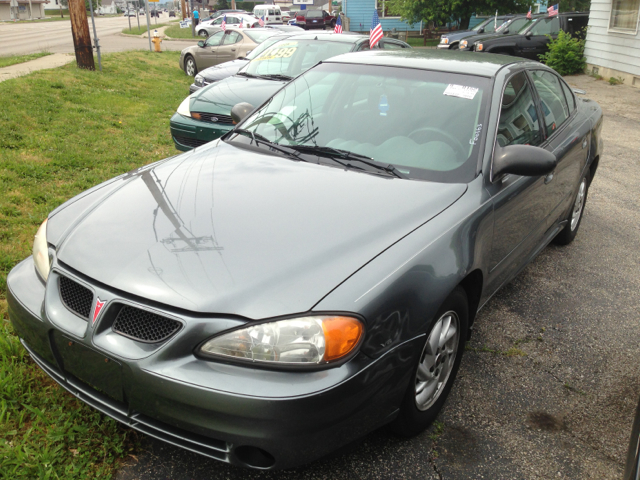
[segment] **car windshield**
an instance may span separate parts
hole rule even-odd
[[[312,39],[308,40],[284,40],[273,45],[251,61],[241,72],[253,76],[284,76],[292,78],[315,65],[319,62],[331,57],[348,52],[352,49],[353,43]]]
[[[246,55],[246,58],[252,60],[258,56],[267,49],[274,44],[283,40],[283,39],[278,30],[274,30],[275,34],[272,37],[268,38],[253,49],[250,53]]]
[[[243,33],[247,35],[250,39],[259,44],[263,42],[270,37],[278,34],[278,31],[266,30],[254,30],[244,29]]]
[[[400,174],[408,178],[453,183],[466,183],[475,177],[479,154],[484,135],[484,117],[491,84],[487,78],[405,68],[323,63],[310,70],[287,85],[239,126],[247,135],[232,135],[227,141],[245,145],[258,138],[271,143],[271,149],[285,147],[305,153],[334,154],[343,159],[350,153],[395,167]]]
[[[497,33],[501,33],[508,28],[512,33],[517,32],[530,21],[525,17],[519,17],[506,22],[502,25],[496,30]]]

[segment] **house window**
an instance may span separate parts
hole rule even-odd
[[[397,15],[393,15],[389,13],[390,2],[386,0],[376,0],[376,8],[378,12],[378,14],[380,18],[399,18],[401,17]]]
[[[629,33],[635,34],[637,31],[639,9],[640,7],[640,0],[613,0],[609,25],[609,29]]]

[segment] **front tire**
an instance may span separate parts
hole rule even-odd
[[[391,425],[392,431],[401,437],[412,437],[422,432],[435,420],[450,391],[460,365],[467,336],[469,315],[467,294],[462,287],[456,287],[442,305],[427,333],[426,342],[421,346],[421,350],[411,374],[411,379],[401,405],[399,415]]]
[[[195,77],[198,71],[197,66],[194,59],[191,55],[188,55],[185,59],[185,71],[186,75],[190,76]]]
[[[208,35],[207,31],[203,29],[198,32],[198,35],[204,38],[207,38],[208,36]]]
[[[553,243],[563,246],[571,243],[575,238],[581,223],[586,202],[590,181],[590,174],[589,170],[581,180],[571,209],[566,219],[567,223],[554,239]]]

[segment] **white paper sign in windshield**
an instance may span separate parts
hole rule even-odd
[[[468,99],[473,99],[478,91],[480,89],[473,87],[465,86],[453,84],[449,84],[445,90],[443,94],[446,95],[451,96]]]

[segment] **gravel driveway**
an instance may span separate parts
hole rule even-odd
[[[253,472],[228,466],[150,439],[144,439],[145,451],[119,472],[116,479],[246,479],[250,478],[317,479],[378,479],[383,478],[450,479],[620,479],[635,408],[640,392],[639,298],[640,284],[640,202],[640,90],[625,85],[613,86],[583,75],[567,77],[569,84],[587,90],[587,96],[599,102],[605,113],[604,133],[605,152],[590,190],[581,230],[573,244],[567,247],[549,246],[527,269],[490,301],[480,313],[457,380],[437,424],[415,439],[401,441],[382,429],[353,444],[350,449],[293,472]]]

